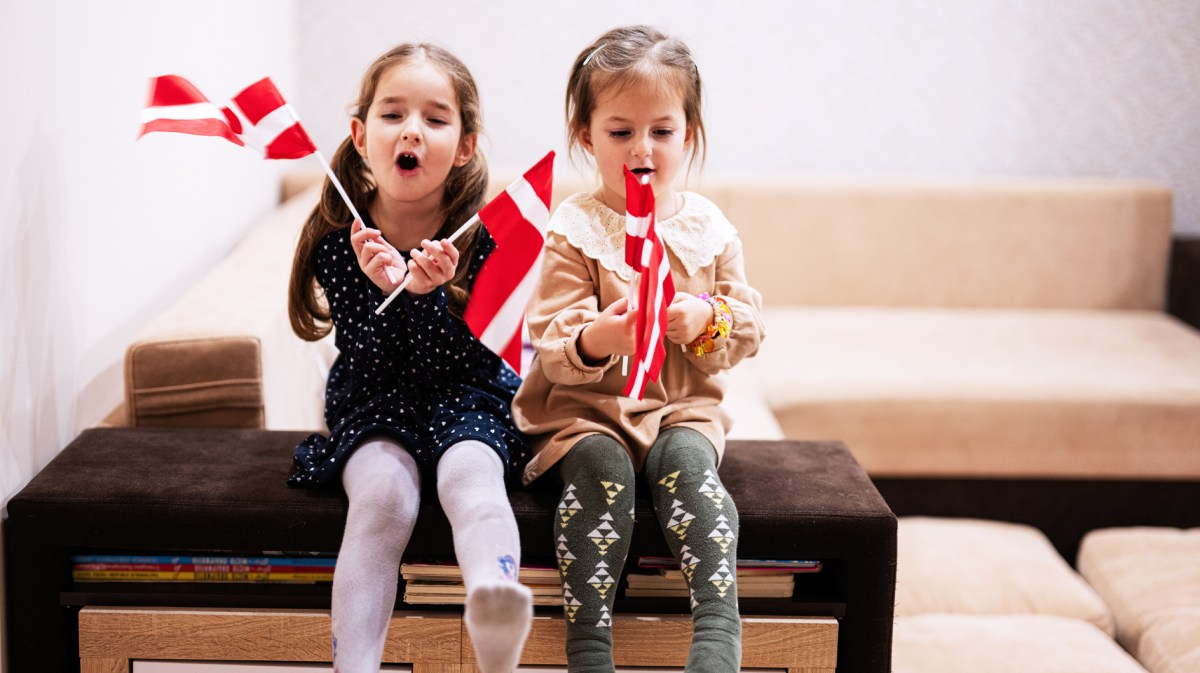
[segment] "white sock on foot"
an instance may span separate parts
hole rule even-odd
[[[480,584],[468,592],[464,617],[481,673],[511,673],[516,667],[530,628],[532,613],[532,592],[526,587],[516,582],[505,580]]]

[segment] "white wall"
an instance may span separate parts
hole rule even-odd
[[[693,48],[709,93],[706,123],[712,143],[706,173],[783,172],[802,175],[875,176],[998,176],[1053,175],[1141,177],[1161,181],[1176,190],[1176,232],[1200,237],[1200,63],[1200,3],[1193,0],[838,0],[725,1],[721,0],[617,0],[589,3],[525,0],[485,3],[451,0],[433,3],[299,0],[301,104],[319,145],[330,151],[346,133],[345,106],[353,99],[361,72],[374,57],[401,40],[431,40],[449,48],[466,62],[480,84],[494,165],[522,169],[550,148],[563,149],[563,93],[573,56],[607,28],[628,23],[647,22],[683,37]]]
[[[0,395],[0,508],[81,429],[100,421],[119,401],[122,385],[120,363],[124,348],[137,328],[186,288],[194,277],[232,246],[242,229],[277,200],[278,175],[285,166],[263,161],[223,140],[156,134],[134,143],[150,76],[171,72],[187,76],[213,100],[225,98],[264,75],[271,75],[285,91],[295,86],[295,12],[287,0],[248,2],[211,0],[202,4],[111,1],[105,2],[7,2],[0,6],[0,148]],[[4,661],[4,630],[0,627],[0,661]]]

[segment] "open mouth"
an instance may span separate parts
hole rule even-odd
[[[654,173],[654,170],[651,168],[635,168],[630,171],[639,177],[650,175]]]
[[[398,158],[396,162],[397,166],[403,171],[410,171],[416,169],[419,165],[419,161],[417,157],[410,153],[403,153]]]

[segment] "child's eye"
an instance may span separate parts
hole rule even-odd
[[[660,137],[668,137],[674,134],[674,129],[656,129],[653,134]]]
[[[443,126],[449,123],[447,120],[439,118],[432,118],[428,121],[432,124],[438,126]]]
[[[388,120],[398,120],[402,118],[401,113],[391,112],[381,114],[381,118]]]
[[[609,137],[614,138],[624,138],[629,136],[630,132],[626,130],[615,130],[608,133]]]

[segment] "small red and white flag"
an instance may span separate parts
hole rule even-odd
[[[517,372],[521,372],[521,353],[525,311],[538,279],[548,222],[553,180],[553,161],[555,153],[551,151],[479,211],[478,216],[497,245],[479,270],[463,317],[471,331],[483,344],[498,354]]]
[[[632,369],[623,394],[641,400],[648,381],[657,381],[666,357],[666,349],[663,342],[668,320],[667,309],[676,294],[665,247],[656,230],[654,197],[651,185],[628,180],[632,174],[627,171],[626,202],[637,204],[644,215],[636,214],[627,204],[627,223],[631,217],[645,217],[647,222],[644,236],[640,244],[639,257],[632,266],[643,274],[638,290],[636,333],[637,337]]]
[[[296,159],[315,153],[317,148],[300,123],[299,118],[269,77],[251,85],[234,96],[229,106],[224,109],[233,132],[249,147],[261,151],[265,159]]]
[[[654,208],[653,191],[643,188],[643,184],[626,165],[624,169],[626,188],[626,233],[625,252],[626,262],[636,272],[646,271],[641,266],[642,248],[648,232]]]
[[[143,113],[139,137],[151,132],[173,132],[223,137],[231,142],[257,150],[267,159],[296,159],[318,152],[316,146],[300,124],[298,117],[269,77],[262,79],[235,95],[228,106],[218,107],[212,103],[189,81],[175,74],[152,78],[149,102]]]
[[[149,99],[142,114],[139,138],[151,132],[169,132],[222,137],[237,145],[244,144],[231,127],[225,113],[200,92],[190,81],[175,75],[165,75],[151,79]]]

